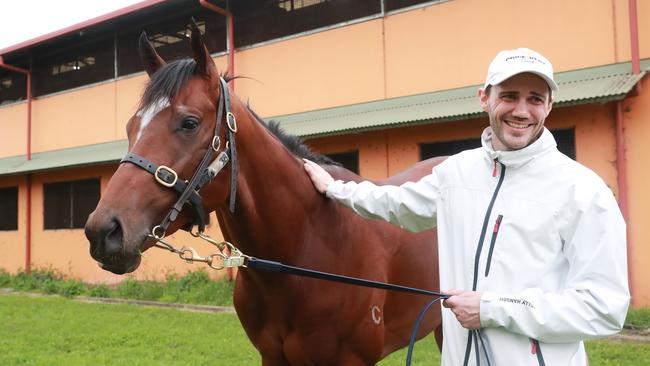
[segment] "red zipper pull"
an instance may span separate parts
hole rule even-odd
[[[503,216],[501,215],[499,215],[496,220],[493,231],[493,233],[497,233],[499,230],[500,223]]]
[[[493,177],[496,177],[497,173],[497,159],[494,159],[494,164]]]
[[[532,345],[531,354],[536,354],[537,350],[536,342],[534,341],[532,341]]]

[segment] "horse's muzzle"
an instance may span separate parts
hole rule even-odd
[[[116,274],[122,274],[133,271],[139,266],[141,259],[138,251],[129,250],[125,245],[123,228],[119,220],[114,217],[102,220],[100,215],[93,213],[89,218],[85,227],[85,234],[90,243],[90,253],[93,258],[98,261],[101,268]]]

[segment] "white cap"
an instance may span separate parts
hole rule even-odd
[[[489,66],[488,73],[484,86],[485,89],[489,85],[497,85],[515,75],[528,72],[538,75],[546,81],[553,92],[559,89],[556,83],[553,79],[553,67],[549,60],[540,54],[532,50],[525,48],[519,48],[512,50],[505,50],[498,53]]]

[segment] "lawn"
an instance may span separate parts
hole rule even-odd
[[[256,365],[260,363],[259,356],[250,344],[234,314],[215,314],[186,312],[173,309],[156,309],[123,304],[118,305],[90,304],[59,297],[44,297],[34,298],[18,295],[0,295],[0,351],[0,365],[202,365]],[[650,343],[626,343],[610,341],[589,342],[587,346],[592,366],[605,365],[648,365],[650,358]],[[439,365],[439,355],[432,336],[416,344],[413,365]],[[404,365],[405,349],[380,362],[380,366]]]

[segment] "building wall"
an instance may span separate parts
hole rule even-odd
[[[642,93],[637,96],[628,97],[623,105],[624,137],[626,148],[626,159],[629,216],[628,226],[631,250],[631,266],[632,272],[631,279],[636,295],[635,304],[639,305],[650,306],[650,286],[646,283],[650,276],[650,268],[647,264],[650,253],[650,228],[648,224],[650,205],[650,171],[648,167],[648,157],[650,157],[650,113],[650,80],[646,77],[641,84]]]
[[[537,5],[515,0],[454,0],[380,18],[240,50],[235,55],[235,74],[251,77],[235,80],[236,93],[262,116],[273,116],[453,88],[482,83],[488,63],[499,49],[526,46],[540,51],[553,61],[557,72],[625,61],[631,58],[627,0],[550,0]],[[124,139],[126,123],[135,110],[148,76],[140,73],[115,80],[42,97],[33,102],[32,152],[39,152]],[[371,179],[380,179],[401,171],[419,159],[419,143],[478,137],[487,123],[483,120],[468,120],[313,139],[309,141],[316,150],[327,153],[359,150],[360,174]],[[640,95],[625,100],[625,112],[630,220],[630,242],[633,249],[633,281],[637,283],[635,305],[650,305],[650,288],[641,285],[650,270],[642,265],[644,258],[650,258],[650,231],[643,224],[649,213],[648,175],[645,160],[649,154],[647,141],[650,136],[650,84],[646,79]],[[50,266],[90,281],[116,282],[121,278],[100,270],[88,255],[88,245],[82,230],[43,230],[42,183],[100,176],[103,190],[116,166],[111,165],[33,174],[32,196],[33,227],[32,254],[34,266]],[[614,132],[614,103],[556,109],[546,122],[549,128],[575,127],[577,160],[596,171],[618,196]],[[24,266],[25,216],[25,177],[0,177],[0,186],[19,185],[19,231],[0,233],[0,249],[12,255],[0,256],[0,267],[13,272]],[[26,102],[0,106],[0,158],[24,154],[26,150]],[[198,266],[184,265],[172,253],[150,250],[136,276],[140,278],[160,278],[169,271],[181,273]],[[637,1],[641,59],[650,57],[650,1]],[[170,238],[181,245],[191,244],[207,254],[211,248],[188,235],[178,234]],[[225,71],[225,56],[216,59],[219,69]],[[215,237],[221,237],[215,223],[208,229]]]

